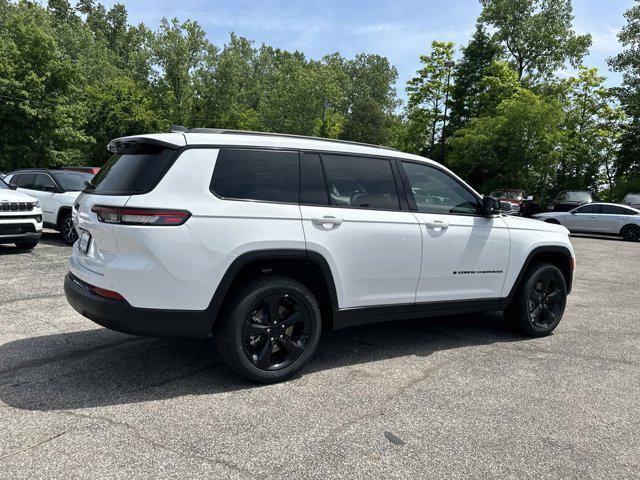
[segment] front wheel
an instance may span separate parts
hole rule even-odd
[[[523,282],[519,287],[511,303],[505,313],[507,320],[522,333],[529,336],[541,337],[551,334],[559,323],[565,310],[567,294],[566,282],[562,273],[556,266],[548,263],[536,263],[529,268]]]
[[[66,244],[70,245],[74,244],[78,237],[76,230],[73,224],[72,217],[71,213],[67,213],[61,218],[59,226],[59,230],[63,239]]]
[[[628,241],[632,241],[636,242],[640,240],[640,227],[633,225],[627,225],[621,230],[621,234],[624,240]]]
[[[319,341],[321,329],[321,316],[318,304],[312,293],[302,284],[290,278],[273,275],[264,275],[252,279],[240,287],[225,304],[218,323],[214,330],[214,337],[219,354],[231,370],[252,381],[262,383],[272,383],[288,379],[300,371],[314,354]]]

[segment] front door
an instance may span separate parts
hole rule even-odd
[[[507,268],[510,248],[510,237],[507,225],[501,217],[485,217],[481,215],[479,198],[459,180],[442,169],[422,163],[403,161],[401,163],[410,187],[411,202],[416,210],[415,215],[420,224],[423,238],[423,250],[421,272],[415,302],[432,302],[453,300],[501,298]]]
[[[589,204],[578,208],[565,215],[562,220],[563,225],[573,232],[597,232],[599,227],[598,224],[600,214],[602,210],[602,206],[599,204]]]
[[[401,208],[398,192],[399,178],[394,174],[393,159],[330,154],[304,153],[301,159],[301,213],[307,249],[322,255],[328,262],[335,280],[338,305],[341,309],[367,306],[413,304],[419,275],[422,244],[420,229],[414,216],[410,211]]]

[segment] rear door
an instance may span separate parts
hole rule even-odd
[[[562,224],[571,231],[584,232],[596,232],[599,230],[598,223],[598,219],[602,210],[602,205],[598,204],[590,204],[577,208],[563,217]]]
[[[510,249],[510,237],[507,225],[500,216],[488,218],[480,215],[480,199],[460,181],[445,171],[421,162],[401,161],[402,168],[410,199],[410,205],[414,210],[422,231],[423,249],[420,278],[416,296],[416,303],[472,299],[487,299],[500,298],[507,269]]]
[[[602,233],[613,234],[619,234],[623,226],[629,223],[629,219],[637,218],[638,213],[632,210],[622,206],[612,205],[602,205],[602,212],[599,216],[598,221],[598,231]]]
[[[333,274],[340,308],[347,308],[399,304],[413,304],[419,275],[422,244],[419,225],[398,192],[402,188],[393,159],[339,154],[322,154],[307,152],[301,156],[301,188],[300,207],[307,249],[322,255],[328,262]]]

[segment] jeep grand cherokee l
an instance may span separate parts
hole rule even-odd
[[[272,382],[286,379],[300,371],[316,350],[322,328],[340,328],[364,323],[483,311],[504,311],[508,319],[526,335],[549,335],[561,320],[573,277],[574,255],[566,227],[500,214],[498,201],[482,197],[452,172],[428,159],[377,146],[297,136],[205,129],[181,129],[172,133],[134,136],[113,140],[108,147],[114,154],[78,199],[73,218],[79,238],[72,251],[64,289],[69,302],[79,313],[106,327],[131,334],[201,338],[212,336],[223,359],[232,370],[255,382]]]

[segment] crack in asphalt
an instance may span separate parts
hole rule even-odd
[[[61,437],[67,433],[73,430],[66,430],[60,433],[35,444],[19,450],[0,456],[0,460],[26,452],[40,447],[52,441]]]

